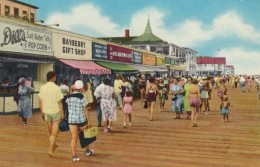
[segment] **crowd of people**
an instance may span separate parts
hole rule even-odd
[[[122,111],[125,114],[121,124],[125,128],[132,126],[132,112],[134,99],[132,85],[127,79],[116,73],[114,83],[109,77],[104,77],[100,85],[93,89],[88,79],[85,85],[79,77],[76,78],[72,85],[68,86],[68,82],[65,78],[60,85],[56,85],[56,75],[54,71],[47,72],[47,83],[40,88],[39,97],[39,105],[43,120],[45,121],[49,132],[49,148],[48,155],[53,158],[55,150],[58,146],[55,142],[59,131],[59,127],[61,120],[68,119],[69,128],[71,133],[71,143],[72,161],[76,162],[80,160],[77,155],[76,147],[79,136],[79,132],[91,127],[91,121],[89,115],[89,110],[96,101],[97,117],[97,121],[99,128],[104,121],[104,132],[108,133],[112,132],[112,122],[117,120],[117,115],[116,110]],[[170,105],[171,110],[174,114],[174,119],[181,119],[181,114],[185,113],[185,119],[191,120],[191,127],[198,127],[197,119],[200,112],[207,115],[210,110],[210,102],[212,95],[212,90],[215,89],[220,100],[220,110],[223,117],[223,121],[229,121],[229,109],[232,105],[229,100],[227,86],[227,84],[231,84],[233,88],[241,87],[241,92],[250,92],[255,81],[255,87],[259,92],[260,79],[248,76],[215,76],[183,77],[157,78],[150,76],[139,75],[137,81],[140,94],[140,100],[141,106],[148,109],[149,113],[148,117],[150,121],[155,121],[154,115],[156,102],[159,101],[159,112],[164,112],[166,101],[170,101]],[[18,110],[22,119],[22,125],[27,125],[27,119],[31,117],[32,113],[30,103],[30,95],[35,90],[30,86],[25,84],[25,78],[20,78],[17,94],[19,95],[18,106]],[[87,146],[85,153],[86,156],[92,155],[95,152]]]

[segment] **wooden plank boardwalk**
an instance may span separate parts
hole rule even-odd
[[[48,147],[48,132],[45,123],[42,121],[39,113],[34,113],[27,126],[21,126],[20,119],[17,115],[0,115],[0,167],[55,167],[59,166],[68,167],[76,166],[107,167],[182,167],[256,167],[260,166],[260,104],[256,90],[250,93],[241,93],[239,88],[236,89],[228,87],[229,100],[235,105],[231,109],[230,122],[223,122],[220,114],[219,107],[220,101],[217,97],[216,90],[213,90],[212,97],[210,103],[212,111],[208,115],[200,114],[198,118],[198,123],[199,127],[194,128],[190,127],[190,120],[185,120],[185,114],[181,114],[183,119],[179,120],[173,120],[174,115],[170,111],[158,113],[158,102],[154,120],[149,122],[148,111],[142,108],[139,101],[134,102],[134,106],[132,127],[124,129],[122,125],[123,113],[118,110],[118,121],[113,123],[113,133],[103,133],[103,127],[100,128],[100,133],[96,142],[91,145],[91,148],[95,150],[95,155],[90,157],[84,157],[84,150],[78,146],[80,161],[75,163],[71,162],[70,141],[70,132],[60,133],[57,140],[59,147],[55,152],[56,158],[51,158],[47,155]],[[94,109],[90,113],[93,125],[96,124],[96,113]],[[168,101],[166,109],[170,110],[170,105]]]

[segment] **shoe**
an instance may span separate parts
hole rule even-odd
[[[80,160],[81,159],[76,156],[73,156],[72,159],[73,162],[76,162]]]
[[[22,126],[26,126],[28,124],[26,122],[22,122]]]
[[[104,131],[106,134],[108,132],[108,128],[105,128]]]
[[[198,127],[198,125],[194,123],[192,127]]]
[[[129,122],[129,128],[131,126],[131,122]]]
[[[94,154],[94,150],[86,150],[85,155],[88,156],[93,155]]]
[[[206,115],[208,115],[208,113],[206,112],[203,113]]]
[[[107,128],[108,133],[109,132],[112,132],[112,129],[111,128]]]

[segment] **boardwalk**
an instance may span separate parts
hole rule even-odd
[[[103,133],[103,128],[100,129],[100,134],[97,141],[90,147],[95,150],[95,155],[91,157],[85,157],[82,149],[78,146],[80,161],[75,163],[71,162],[70,141],[70,133],[60,133],[58,137],[59,148],[55,152],[57,158],[51,158],[47,156],[48,146],[48,133],[44,123],[41,118],[39,113],[34,113],[33,118],[29,120],[29,125],[24,127],[20,125],[20,118],[16,115],[6,116],[0,115],[0,148],[1,152],[0,161],[1,167],[55,167],[59,166],[68,167],[72,166],[111,167],[199,167],[255,167],[260,166],[260,101],[256,92],[246,93],[241,93],[239,89],[235,89],[229,88],[228,92],[230,100],[234,106],[231,110],[230,118],[231,122],[223,122],[219,110],[219,100],[216,95],[216,90],[213,91],[213,98],[211,101],[211,111],[208,115],[200,114],[198,120],[199,127],[194,128],[190,127],[190,121],[185,119],[184,113],[181,120],[174,120],[172,112],[155,112],[154,121],[149,121],[148,112],[140,107],[140,102],[135,102],[134,106],[132,127],[124,129],[122,125],[123,114],[118,110],[118,121],[113,123],[113,132],[108,134]],[[96,124],[96,111],[91,111],[92,125]],[[169,103],[167,108],[169,111]]]

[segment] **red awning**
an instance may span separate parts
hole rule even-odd
[[[76,60],[62,59],[58,59],[62,62],[68,65],[77,69],[79,69],[81,74],[93,74],[97,75],[102,74],[111,74],[111,70],[103,67],[97,64],[92,61]]]

